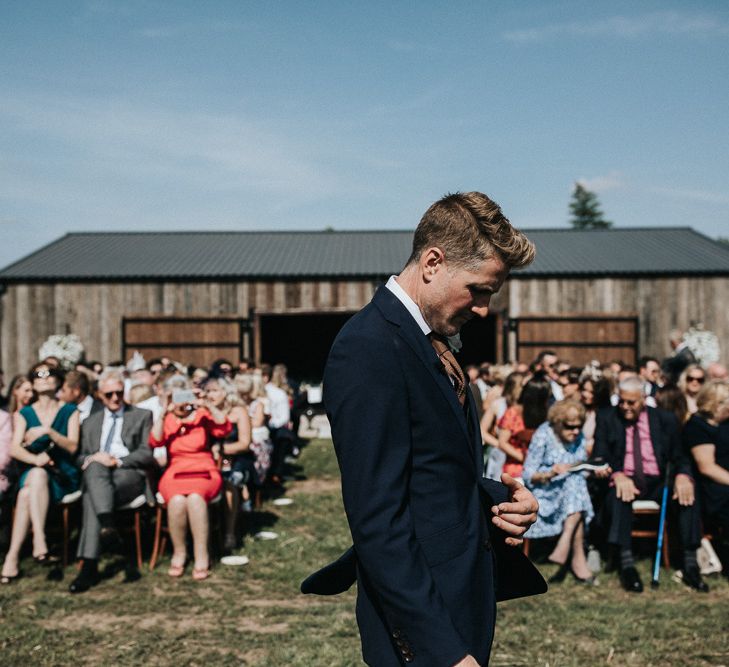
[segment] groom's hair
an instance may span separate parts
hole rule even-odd
[[[412,252],[407,265],[417,263],[425,250],[431,247],[438,247],[443,251],[446,261],[451,267],[466,268],[475,268],[488,258],[496,256],[510,268],[524,267],[534,260],[536,253],[534,245],[523,233],[513,227],[498,205],[483,193],[477,192],[451,193],[431,205],[422,218],[414,234]]]

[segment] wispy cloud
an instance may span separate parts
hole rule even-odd
[[[236,31],[243,27],[241,24],[229,21],[217,20],[210,20],[212,21],[189,23],[183,23],[143,27],[134,31],[136,34],[149,39],[161,39],[182,36],[192,34],[201,35],[219,34]]]
[[[687,199],[695,202],[713,204],[720,204],[729,205],[729,193],[720,193],[706,190],[685,188],[680,188],[660,186],[661,187],[651,187],[650,191],[655,194],[659,194],[681,199]]]
[[[653,35],[680,35],[694,37],[729,36],[729,23],[710,14],[673,11],[663,11],[630,16],[618,15],[587,21],[575,21],[551,24],[507,31],[502,35],[506,40],[517,43],[527,43],[547,41],[559,37],[606,37],[630,39]]]
[[[254,119],[230,115],[187,112],[132,104],[125,100],[102,100],[70,97],[8,95],[0,103],[0,122],[7,128],[14,128],[63,150],[66,168],[71,164],[82,174],[104,175],[109,184],[154,181],[165,187],[190,188],[209,193],[230,191],[243,193],[266,192],[283,196],[314,198],[328,195],[338,180],[311,145],[299,142],[298,138],[276,132]],[[11,178],[14,170],[7,160],[19,158],[0,155],[0,171],[5,173],[0,191],[15,197],[22,193],[11,190],[27,185],[26,181]],[[39,155],[29,159],[49,161],[52,157]]]
[[[618,171],[612,171],[607,174],[588,178],[578,178],[576,182],[589,190],[595,192],[602,192],[624,188],[626,184],[623,174]]]

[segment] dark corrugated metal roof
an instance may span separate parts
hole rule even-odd
[[[399,271],[409,256],[412,238],[412,231],[338,231],[334,232],[175,232],[71,233],[0,271],[0,282],[75,280],[194,279],[345,277],[382,277]],[[524,230],[537,246],[537,260],[517,275],[729,274],[729,248],[688,228],[627,228],[623,229],[582,231],[568,229],[547,229]]]

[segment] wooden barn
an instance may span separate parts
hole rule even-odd
[[[313,379],[320,377],[329,346],[345,320],[368,302],[377,286],[402,267],[410,253],[412,231],[71,233],[0,271],[0,363],[7,376],[27,369],[37,358],[39,345],[51,334],[77,333],[85,344],[87,358],[109,362],[127,358],[137,349],[147,357],[165,354],[192,364],[207,364],[217,357],[287,363],[293,377]],[[537,259],[532,266],[514,273],[492,303],[491,314],[484,320],[470,322],[463,332],[462,362],[531,360],[540,349],[550,348],[576,365],[592,359],[635,361],[639,354],[668,355],[668,331],[699,322],[719,336],[725,362],[729,331],[729,248],[688,228],[589,230],[526,230],[537,247]]]

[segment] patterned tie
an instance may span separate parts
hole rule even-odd
[[[103,452],[109,452],[111,447],[115,432],[116,428],[116,424],[119,416],[116,412],[111,413],[112,420],[112,424],[106,439],[101,450]]]
[[[451,380],[456,391],[457,397],[462,407],[465,403],[465,397],[466,385],[465,376],[449,347],[445,338],[433,332],[431,332],[428,336],[435,351],[445,368],[447,374]]]
[[[634,469],[633,480],[637,488],[642,492],[645,490],[645,477],[643,467],[643,462],[640,436],[637,419],[633,426],[633,455]]]

